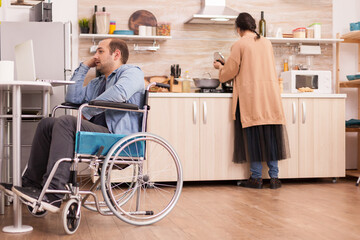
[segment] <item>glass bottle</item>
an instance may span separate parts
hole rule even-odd
[[[283,70],[284,72],[289,71],[288,65],[288,61],[286,58],[284,61],[284,69]]]
[[[264,18],[264,13],[265,12],[261,11],[261,18],[259,22],[259,33],[261,36],[266,37],[266,22]]]
[[[95,5],[94,8],[94,13],[92,19],[92,33],[95,34],[97,33],[96,19],[97,5]]]

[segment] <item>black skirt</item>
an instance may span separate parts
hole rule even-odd
[[[290,158],[290,153],[289,146],[288,137],[285,125],[274,124],[272,125],[261,125],[244,128],[242,126],[240,118],[240,113],[239,104],[237,105],[235,125],[234,153],[233,162],[237,163],[241,163],[255,161],[275,161]]]

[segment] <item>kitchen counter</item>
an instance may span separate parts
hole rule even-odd
[[[193,97],[200,98],[230,98],[232,97],[232,93],[150,93],[149,97],[154,98],[159,98],[163,97],[170,98],[195,98]],[[310,93],[286,93],[281,95],[282,98],[345,98],[348,96],[345,94],[330,94]]]

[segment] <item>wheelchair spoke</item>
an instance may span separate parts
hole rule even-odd
[[[147,133],[138,133],[125,138],[117,143],[109,152],[105,160],[107,172],[102,171],[102,178],[103,194],[106,193],[106,201],[111,209],[117,217],[129,223],[137,225],[144,225],[153,223],[161,219],[169,213],[174,206],[179,197],[182,186],[182,175],[180,162],[174,150],[164,140],[157,136]],[[173,182],[165,182],[165,180],[173,179]]]

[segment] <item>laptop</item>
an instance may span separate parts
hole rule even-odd
[[[73,81],[62,80],[48,79],[37,79],[36,77],[35,62],[33,46],[33,42],[31,39],[15,46],[15,65],[17,76],[16,80],[21,81],[41,81],[50,83],[53,86],[58,86],[76,83]]]

